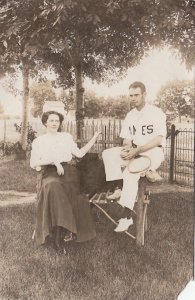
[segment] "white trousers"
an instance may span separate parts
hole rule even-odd
[[[130,173],[127,168],[128,161],[123,160],[120,156],[120,153],[123,147],[112,147],[114,148],[107,149],[103,151],[102,156],[104,164],[106,176],[106,181],[111,181],[123,179],[123,186],[120,199],[118,203],[121,205],[133,210],[134,205],[136,200],[138,189],[138,184],[140,177],[140,173]],[[151,161],[150,169],[156,170],[160,165],[164,159],[163,149],[159,147],[156,147],[141,154],[149,157]],[[122,173],[121,167],[126,167]]]

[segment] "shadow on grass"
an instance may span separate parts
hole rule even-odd
[[[82,244],[74,243],[67,244],[68,255],[57,255],[54,250],[50,250],[43,247],[36,248],[31,240],[32,232],[34,227],[35,205],[24,205],[2,208],[0,212],[1,224],[1,248],[0,287],[2,299],[54,299],[75,300],[79,299],[92,300],[108,299],[135,300],[175,300],[182,289],[192,277],[193,245],[193,203],[191,193],[172,193],[168,194],[156,194],[151,196],[151,203],[149,207],[149,230],[146,235],[145,246],[141,248],[137,248],[134,241],[124,234],[113,232],[114,225],[101,214],[96,208],[91,209],[96,223],[97,235],[96,239]],[[116,206],[110,206],[106,208],[115,216],[117,215]]]

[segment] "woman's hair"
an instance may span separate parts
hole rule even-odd
[[[64,116],[62,114],[55,111],[46,111],[48,112],[44,112],[42,115],[41,120],[43,125],[45,126],[46,123],[50,115],[53,114],[57,115],[59,117],[60,125],[58,131],[61,131],[61,126],[64,119]]]

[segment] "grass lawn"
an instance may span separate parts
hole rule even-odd
[[[151,203],[149,209],[149,231],[146,236],[145,246],[141,248],[136,247],[134,241],[124,234],[113,232],[114,225],[101,214],[96,208],[92,208],[97,230],[97,237],[92,241],[81,244],[72,243],[67,245],[68,254],[62,257],[51,250],[41,248],[36,248],[31,239],[34,224],[35,210],[35,204],[2,207],[0,211],[1,226],[0,281],[1,299],[38,299],[93,300],[111,299],[124,300],[175,300],[182,289],[192,277],[193,245],[193,203],[191,193],[181,193],[159,194],[151,195]],[[115,213],[114,207],[108,208]]]
[[[0,190],[14,190],[21,191],[36,192],[36,182],[37,178],[36,171],[30,168],[30,165],[28,159],[27,161],[19,160],[11,160],[9,161],[0,163]]]
[[[136,247],[135,242],[123,233],[115,233],[113,224],[94,207],[92,211],[96,225],[97,237],[92,241],[81,244],[75,243],[67,244],[68,255],[57,255],[54,250],[46,249],[42,247],[36,248],[31,239],[34,227],[35,211],[35,204],[30,204],[1,207],[0,212],[1,227],[0,252],[0,300],[13,300],[17,299],[26,300],[42,300],[47,299],[66,300],[176,300],[178,295],[193,275],[193,196],[191,192],[181,190],[177,192],[156,192],[150,196],[151,200],[148,211],[149,229],[145,239],[145,246],[141,248]],[[9,189],[35,192],[36,180],[36,173],[29,168],[28,162],[14,161],[1,163],[0,168],[0,179],[1,189]],[[117,203],[106,208],[115,218],[117,214]]]

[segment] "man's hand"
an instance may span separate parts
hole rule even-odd
[[[126,146],[122,149],[121,154],[122,159],[127,160],[129,160],[135,157],[139,154],[139,152],[138,148],[134,148],[130,146]]]
[[[64,175],[64,171],[63,167],[60,163],[56,162],[54,163],[57,169],[57,173],[59,176]]]

